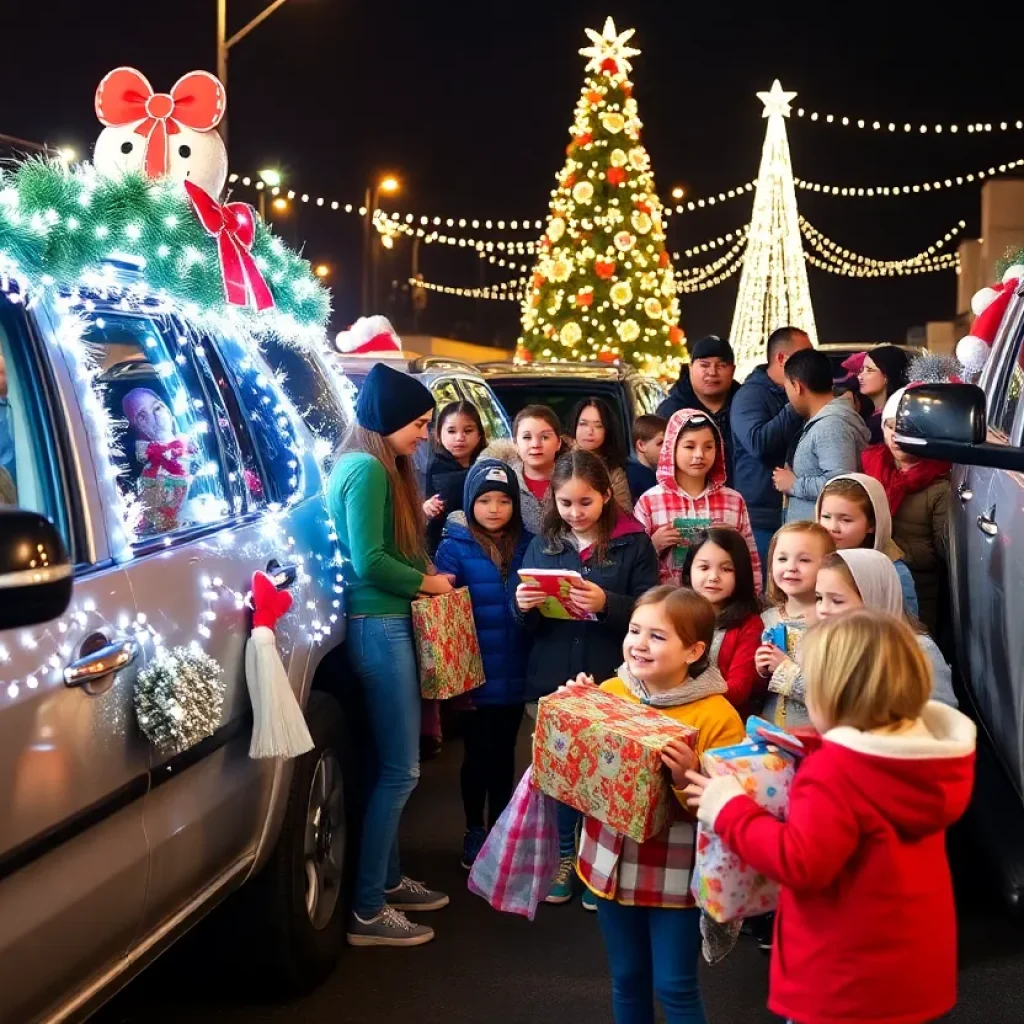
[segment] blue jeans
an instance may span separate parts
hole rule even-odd
[[[658,996],[667,1024],[707,1024],[698,986],[697,969],[701,943],[699,909],[674,909],[625,906],[612,900],[597,899],[598,917],[608,957],[612,979],[614,1024],[655,1024],[654,995]]]
[[[385,905],[384,891],[399,886],[402,877],[397,842],[402,811],[419,778],[420,690],[410,617],[370,617],[349,619],[347,640],[350,658],[364,697],[376,761],[376,770],[363,821],[353,909],[364,921],[377,915]]]
[[[766,584],[769,577],[768,553],[772,539],[776,531],[769,529],[763,529],[753,528],[753,534],[756,548],[760,558],[763,577],[762,583]]]
[[[559,802],[557,806],[557,822],[559,838],[559,854],[560,858],[575,856],[577,849],[577,830],[583,815],[573,807]]]

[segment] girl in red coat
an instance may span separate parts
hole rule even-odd
[[[691,771],[689,791],[700,820],[715,830],[741,859],[782,885],[770,978],[769,1010],[799,1024],[917,1024],[945,1015],[956,1004],[956,921],[951,880],[945,849],[945,830],[966,810],[973,784],[975,725],[957,710],[928,700],[932,685],[929,665],[908,625],[883,612],[863,609],[818,624],[809,631],[801,647],[811,721],[823,736],[822,748],[805,759],[792,785],[787,821],[781,822],[757,806],[733,775],[709,780]]]
[[[715,609],[717,618],[715,636],[710,653],[710,661],[719,670],[727,685],[726,697],[742,715],[759,708],[765,693],[766,681],[758,674],[754,656],[760,644],[763,628],[760,603],[756,594],[753,568],[745,537],[734,528],[717,526],[695,534],[683,566],[682,583],[706,598]]]

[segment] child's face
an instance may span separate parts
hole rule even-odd
[[[895,430],[896,422],[893,418],[883,422],[883,434],[885,443],[899,468],[916,465],[920,460],[916,457],[906,452],[895,443]]]
[[[517,452],[525,467],[536,472],[549,471],[553,465],[561,443],[559,433],[545,420],[528,416],[520,422],[516,438]]]
[[[818,573],[816,585],[816,610],[817,618],[823,620],[863,607],[864,603],[858,591],[852,587],[843,573],[834,569],[821,569]]]
[[[844,550],[862,547],[872,529],[863,505],[846,497],[835,495],[826,495],[822,502],[819,522],[831,535],[838,550]]]
[[[734,595],[736,584],[736,573],[732,558],[727,551],[708,540],[696,553],[691,568],[691,587],[697,593],[702,595],[713,605],[718,606],[727,602]]]
[[[716,442],[714,433],[711,427],[704,427],[697,430],[687,430],[681,434],[676,444],[675,461],[677,473],[688,479],[695,481],[704,481],[714,464],[716,456]]]
[[[606,427],[597,408],[590,406],[582,411],[576,426],[575,441],[580,449],[593,452],[600,451],[605,442],[606,434]]]
[[[809,533],[794,531],[782,535],[777,539],[772,566],[772,577],[775,583],[787,597],[806,598],[814,594],[817,575],[824,556],[822,540]]]
[[[472,418],[460,413],[449,416],[444,422],[441,428],[441,442],[444,448],[457,460],[468,460],[481,439],[480,432]]]
[[[574,477],[562,484],[554,494],[557,509],[561,517],[575,533],[586,534],[597,525],[605,505],[611,498],[611,494],[603,495],[581,479]]]
[[[636,447],[637,455],[639,459],[653,469],[657,468],[662,446],[664,442],[664,432],[660,432],[648,441],[636,441]]]
[[[689,667],[704,654],[705,646],[703,641],[688,647],[676,632],[665,612],[664,603],[653,605],[643,605],[634,610],[623,646],[624,659],[630,672],[652,689],[665,689],[678,685],[687,678]]]
[[[499,532],[503,530],[512,518],[514,506],[511,498],[503,492],[497,491],[490,491],[482,494],[475,499],[473,506],[473,515],[477,523],[488,532]]]

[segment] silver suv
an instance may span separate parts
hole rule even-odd
[[[239,337],[118,299],[117,283],[132,284],[130,271],[121,266],[98,293],[26,303],[14,280],[0,276],[0,486],[0,616],[0,1023],[82,1020],[202,916],[248,880],[249,927],[237,937],[291,988],[308,988],[332,969],[343,939],[342,881],[345,852],[344,723],[338,704],[323,690],[344,633],[335,544],[324,508],[314,438],[262,358]],[[244,598],[255,570],[266,570],[295,596],[294,609],[278,625],[278,642],[291,684],[304,706],[316,749],[294,762],[250,760],[251,707],[244,672],[244,648],[251,626]],[[134,704],[139,680],[160,650],[197,645],[220,666],[225,690],[222,710],[203,740],[183,750],[160,749],[141,732]],[[162,462],[175,456],[149,444],[146,426],[155,416],[187,440],[189,470],[183,483]]]

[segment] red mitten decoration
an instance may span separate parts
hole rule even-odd
[[[286,591],[278,591],[268,573],[258,571],[253,574],[252,587],[253,628],[264,626],[273,630],[278,620],[289,611],[293,603],[291,594]]]

